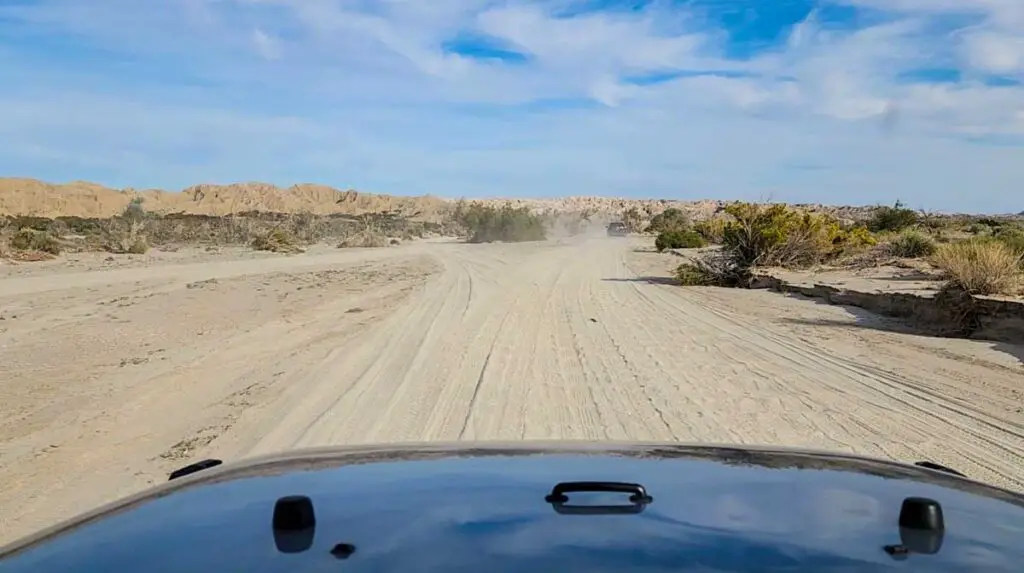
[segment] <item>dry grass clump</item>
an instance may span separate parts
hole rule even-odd
[[[930,256],[936,252],[937,246],[936,241],[930,237],[918,231],[911,230],[907,230],[894,237],[888,244],[888,251],[892,256],[900,258],[917,258]]]
[[[149,249],[149,245],[145,231],[145,223],[141,220],[113,219],[104,229],[103,248],[109,252],[117,254],[145,254]]]
[[[280,253],[299,253],[303,251],[292,234],[285,229],[278,227],[270,230],[264,233],[257,234],[252,240],[250,244],[252,248],[256,250]]]
[[[996,294],[1015,295],[1020,293],[1022,256],[1003,242],[973,239],[939,246],[932,258],[932,263],[944,272],[950,283],[973,295],[991,295]]]
[[[60,241],[48,232],[27,228],[21,228],[11,236],[8,242],[10,248],[16,251],[27,252],[37,252],[46,253],[50,255],[56,255],[60,254],[62,247]]]
[[[732,255],[724,250],[719,252],[708,253],[701,257],[679,265],[674,272],[674,277],[682,286],[748,287],[752,279],[752,272],[750,267],[742,264]]]
[[[714,244],[721,244],[724,240],[725,230],[728,224],[728,220],[721,217],[716,217],[711,219],[700,221],[694,224],[694,230],[704,238],[707,243]]]
[[[379,248],[389,246],[388,238],[379,232],[372,230],[363,230],[342,239],[338,244],[338,248]]]

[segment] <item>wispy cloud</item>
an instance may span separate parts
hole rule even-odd
[[[953,210],[1019,211],[1024,151],[1024,4],[1016,0],[655,0],[647,2],[616,0],[433,0],[171,0],[154,4],[129,1],[42,0],[0,6],[0,171],[49,179],[93,179],[113,185],[180,187],[200,181],[266,180],[283,184],[310,180],[380,192],[441,194],[446,196],[602,194],[671,197],[772,197],[783,200],[869,203],[900,198],[915,206]]]

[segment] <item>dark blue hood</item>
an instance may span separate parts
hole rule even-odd
[[[644,444],[637,445],[519,444],[512,446],[415,446],[308,451],[213,468],[169,483],[14,544],[0,554],[0,572],[195,572],[345,571],[530,572],[609,571],[1021,571],[1024,565],[1024,496],[937,471],[870,459],[795,451]],[[939,508],[944,526],[938,531],[900,530],[901,510],[907,498],[923,499]],[[550,497],[555,484],[578,481],[641,485],[650,499],[618,493],[571,493],[566,498]],[[275,512],[291,506],[293,519],[311,509],[316,522],[308,527],[272,526]]]

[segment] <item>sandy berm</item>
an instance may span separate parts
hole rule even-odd
[[[1024,490],[1024,372],[1018,359],[991,343],[892,333],[847,310],[762,291],[686,288],[665,284],[671,256],[637,252],[635,239],[584,238],[536,243],[473,245],[433,240],[386,249],[340,250],[323,247],[296,256],[190,251],[105,260],[103,255],[76,254],[64,261],[0,268],[0,505],[1,543],[166,479],[167,472],[201,457],[237,458],[305,446],[429,440],[531,439],[656,440],[801,446],[911,461],[927,459],[952,466],[977,479]]]

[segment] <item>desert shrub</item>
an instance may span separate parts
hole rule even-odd
[[[295,237],[289,233],[286,229],[278,227],[257,235],[252,240],[251,247],[256,250],[285,253],[290,253],[301,252],[302,249],[298,246]]]
[[[48,253],[55,255],[60,254],[62,247],[61,243],[54,237],[49,232],[37,230],[25,227],[18,230],[9,240],[9,244],[12,249],[20,251],[32,251]]]
[[[711,286],[732,287],[749,286],[752,276],[750,268],[742,265],[737,262],[736,258],[726,251],[716,251],[718,252],[707,253],[701,257],[679,265],[674,272],[674,277],[682,286]]]
[[[994,236],[996,240],[1002,243],[1019,255],[1024,255],[1024,229],[1017,226],[1006,226],[1001,228]]]
[[[864,227],[842,228],[838,219],[830,214],[809,212],[782,204],[766,205],[738,202],[725,206],[722,210],[733,219],[722,223],[722,249],[718,252],[704,256],[677,269],[677,278],[684,284],[711,284],[723,286],[749,286],[752,276],[751,269],[756,266],[774,266],[801,267],[834,260],[842,256],[863,251],[877,243],[876,237]],[[704,239],[697,230],[695,234]]]
[[[944,272],[950,283],[973,295],[1010,294],[1017,294],[1019,288],[1021,256],[1005,244],[999,241],[973,239],[939,246],[932,258],[933,264]]]
[[[976,222],[969,225],[966,229],[967,232],[974,235],[987,236],[992,236],[995,232],[995,227],[981,222]]]
[[[53,220],[44,217],[32,216],[12,216],[4,218],[6,222],[5,226],[15,229],[28,229],[42,232],[53,233]]]
[[[149,245],[145,231],[145,224],[140,220],[129,220],[129,218],[116,218],[109,221],[103,229],[102,244],[103,249],[109,252],[117,254],[143,254],[149,251]]]
[[[674,278],[683,286],[714,286],[717,278],[712,275],[704,268],[694,263],[683,263],[678,266],[674,273]]]
[[[538,241],[546,239],[546,230],[543,217],[535,214],[525,207],[514,207],[509,204],[499,207],[487,206],[475,203],[467,205],[464,201],[460,201],[455,212],[455,218],[465,230],[470,243],[479,243],[499,241],[510,242]]]
[[[857,249],[869,247],[873,247],[879,243],[878,239],[868,228],[861,226],[855,226],[845,231],[846,235],[841,242],[851,249]]]
[[[896,236],[888,245],[888,251],[891,256],[903,258],[916,258],[930,256],[935,253],[937,246],[935,241],[930,237],[922,233],[916,231],[908,230]]]
[[[372,231],[360,231],[342,239],[338,246],[340,248],[378,248],[388,246],[389,242],[386,236],[378,232]]]
[[[146,217],[146,213],[143,205],[144,197],[134,197],[129,203],[122,212],[122,218],[130,220],[140,220]]]
[[[326,237],[329,233],[330,224],[326,218],[314,214],[310,212],[302,212],[291,215],[285,222],[285,226],[290,235],[295,238],[297,242],[309,244],[318,242]]]
[[[708,220],[697,222],[694,226],[694,230],[700,235],[709,243],[714,244],[722,244],[724,237],[725,229],[727,225],[727,221],[720,218],[714,218]]]
[[[993,217],[979,217],[977,218],[970,219],[970,227],[976,226],[997,230],[1008,222],[1007,221],[998,219]]]
[[[915,213],[916,219],[916,225],[928,231],[940,234],[950,231],[961,230],[964,225],[964,221],[961,217],[941,214],[937,213],[923,211],[919,213]],[[913,225],[907,225],[905,228]]]
[[[898,199],[892,207],[886,206],[877,207],[869,220],[867,225],[868,229],[874,232],[883,231],[901,231],[919,223],[919,215],[916,211],[906,208]]]
[[[98,235],[102,233],[102,220],[93,218],[86,218],[71,216],[62,216],[55,219],[54,223],[64,228],[67,233],[82,235]]]
[[[656,237],[655,244],[656,249],[661,252],[667,249],[675,249],[698,248],[706,246],[706,242],[701,235],[691,230],[671,230],[662,232]]]
[[[725,224],[722,245],[741,266],[783,266],[796,267],[812,265],[834,259],[842,255],[874,244],[875,238],[866,230],[843,230],[835,217],[827,214],[813,214],[781,204],[765,205],[737,202],[725,207],[725,211],[735,219]]]
[[[688,216],[682,210],[675,208],[669,208],[661,213],[652,217],[648,226],[647,232],[652,233],[659,233],[684,230],[690,228],[690,221]]]

